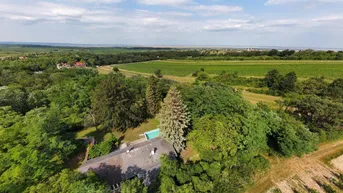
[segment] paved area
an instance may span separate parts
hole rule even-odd
[[[158,170],[160,166],[160,158],[163,154],[175,156],[174,148],[169,143],[164,140],[160,138],[156,138],[151,140],[142,142],[137,144],[131,145],[126,148],[115,151],[105,156],[99,157],[88,161],[83,164],[78,170],[83,173],[91,170],[98,174],[100,178],[104,179],[111,185],[117,184],[126,179],[133,177],[137,175],[148,175],[154,171]],[[152,155],[152,151],[154,152]]]

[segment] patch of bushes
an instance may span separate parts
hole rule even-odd
[[[237,85],[253,87],[261,87],[265,86],[264,80],[259,78],[250,78],[242,77],[238,76],[238,73],[236,72],[232,74],[229,73],[225,71],[223,71],[220,75],[213,78],[211,79],[215,82],[216,82],[229,85]]]
[[[112,133],[109,139],[100,143],[94,145],[90,147],[89,153],[89,157],[90,159],[101,156],[109,154],[112,150],[118,146],[118,141],[114,135]]]

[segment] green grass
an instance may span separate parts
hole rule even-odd
[[[263,102],[268,103],[273,105],[277,104],[275,103],[277,100],[281,100],[281,97],[279,97],[263,94],[259,94],[246,91],[243,91],[242,94],[243,98],[249,101],[253,104],[255,104],[259,102]]]
[[[144,133],[145,132],[156,129],[158,127],[159,123],[160,122],[156,119],[150,119],[140,125],[138,127],[134,128],[127,129],[124,133],[120,132],[114,132],[114,134],[118,139],[120,138],[125,142],[129,142],[134,141],[140,138],[140,136],[139,135]]]
[[[137,127],[135,128],[130,128],[123,132],[114,131],[113,134],[117,137],[115,138],[120,139],[125,142],[129,142],[134,141],[140,138],[139,134],[142,134],[147,131],[153,130],[157,128],[160,122],[156,119],[150,119],[148,120]],[[110,137],[109,132],[108,132],[101,130],[96,131],[95,127],[91,127],[80,131],[76,133],[76,138],[78,139],[91,136],[95,138],[95,140],[99,142],[104,141],[105,141]]]
[[[306,60],[302,61],[294,60],[257,60],[235,61],[227,61],[221,60],[217,61],[187,60],[165,60],[163,61],[155,61],[135,63],[117,65],[119,68],[127,70],[148,73],[153,73],[156,69],[161,69],[163,74],[167,75],[184,76],[188,76],[192,73],[200,68],[205,68],[205,71],[210,74],[219,74],[224,70],[231,73],[238,72],[239,75],[244,76],[257,76],[262,77],[269,71],[273,69],[278,69],[283,75],[294,70],[299,77],[304,78],[324,76],[327,79],[343,78],[343,61],[322,61]]]

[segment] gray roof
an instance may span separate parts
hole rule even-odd
[[[175,156],[175,152],[171,144],[160,138],[156,138],[151,140],[145,141],[141,143],[130,146],[126,148],[115,151],[105,156],[100,157],[86,161],[78,170],[83,173],[89,171],[93,171],[101,178],[106,181],[111,185],[117,184],[126,179],[133,177],[137,175],[148,175],[159,169],[160,165],[160,160],[161,155],[165,154],[169,156]],[[151,155],[151,150],[155,150],[155,154]],[[129,154],[126,150],[130,150]]]

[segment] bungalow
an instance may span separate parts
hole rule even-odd
[[[82,62],[76,62],[74,65],[74,67],[81,68],[86,67],[86,63]]]
[[[100,157],[92,159],[87,161],[77,169],[82,173],[85,173],[89,171],[93,171],[102,179],[108,182],[108,183],[112,188],[115,193],[120,189],[120,182],[129,179],[136,177],[140,178],[146,186],[151,185],[151,181],[155,178],[159,171],[160,165],[160,157],[164,154],[173,157],[177,156],[176,155],[172,145],[163,139],[158,137],[150,140],[146,140],[142,142],[117,150],[105,156]]]

